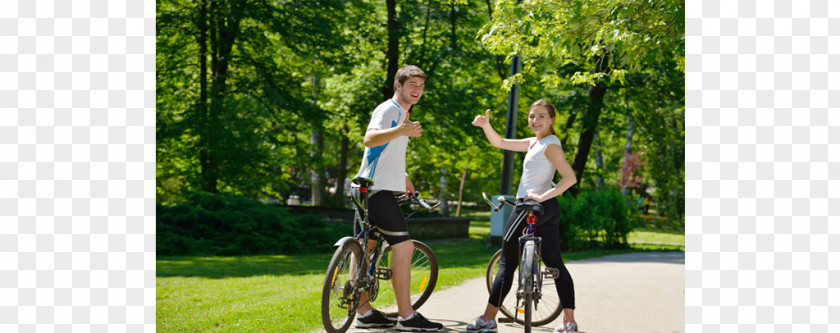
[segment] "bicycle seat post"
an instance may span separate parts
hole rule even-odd
[[[362,199],[364,206],[364,216],[363,220],[365,223],[368,221],[369,215],[368,217],[369,211],[368,203],[369,187],[367,186],[363,185],[359,187],[359,191],[362,197]]]

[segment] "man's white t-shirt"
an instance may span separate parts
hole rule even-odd
[[[562,147],[559,139],[554,135],[549,135],[534,143],[535,137],[530,138],[529,147],[523,162],[523,171],[516,196],[516,198],[524,198],[529,191],[533,191],[537,194],[541,194],[547,191],[553,187],[553,178],[556,168],[546,156],[545,151],[548,146],[553,144]]]
[[[400,136],[385,144],[375,147],[365,148],[364,155],[357,177],[366,177],[374,180],[373,190],[386,190],[404,192],[406,184],[406,167],[405,158],[408,141],[408,136]],[[408,113],[392,99],[381,103],[374,111],[367,129],[388,129],[398,126],[404,122]]]

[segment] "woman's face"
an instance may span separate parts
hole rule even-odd
[[[551,129],[554,122],[554,118],[551,118],[546,108],[540,105],[531,108],[528,114],[529,123],[529,127],[537,134],[546,134],[551,132]]]

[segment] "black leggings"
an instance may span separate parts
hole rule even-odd
[[[575,305],[574,284],[571,276],[564,264],[561,255],[559,240],[559,227],[558,223],[560,215],[559,204],[553,198],[541,203],[545,212],[541,215],[536,214],[540,223],[536,229],[535,236],[542,237],[542,258],[544,266],[559,269],[559,275],[555,280],[556,289],[563,308],[574,309]],[[503,299],[509,292],[515,279],[514,275],[518,265],[520,253],[518,236],[521,235],[521,231],[526,225],[524,218],[518,226],[513,226],[517,231],[511,239],[503,242],[503,255],[499,262],[499,267],[490,294],[489,303],[499,308]],[[514,223],[521,210],[514,210],[508,220],[508,225]]]

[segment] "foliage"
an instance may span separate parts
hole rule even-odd
[[[600,170],[587,158],[584,169],[612,184],[620,182],[625,126],[628,114],[635,116],[634,152],[645,148],[647,165],[637,170],[643,186],[650,186],[656,213],[682,222],[684,189],[684,139],[683,8],[679,3],[660,0],[523,1],[517,6],[515,1],[396,1],[396,29],[388,27],[386,6],[381,1],[295,0],[281,2],[233,0],[211,1],[162,0],[157,2],[157,201],[165,206],[184,201],[192,191],[216,191],[261,200],[280,201],[295,193],[307,201],[316,173],[323,177],[323,190],[335,189],[335,196],[324,204],[341,205],[342,178],[352,178],[362,160],[363,138],[372,110],[383,100],[383,88],[388,78],[388,36],[398,37],[398,63],[417,65],[427,73],[425,96],[411,110],[411,119],[423,123],[423,136],[410,140],[406,168],[416,188],[427,198],[447,197],[454,202],[465,170],[464,201],[480,202],[482,192],[499,193],[503,152],[489,145],[480,129],[469,125],[475,116],[491,108],[491,123],[498,133],[504,133],[508,92],[501,87],[511,84],[509,56],[519,54],[523,63],[515,138],[532,137],[524,112],[535,99],[546,98],[558,108],[555,126],[570,164],[580,148],[582,135],[597,125],[605,166]],[[589,88],[593,83],[608,85],[600,117],[587,116],[591,104]],[[521,172],[522,153],[514,154],[514,187]],[[580,177],[574,190],[593,187],[592,177]],[[225,68],[219,64],[221,52],[230,46]],[[323,144],[312,143],[313,134],[321,134]],[[200,41],[204,35],[208,51],[202,54]],[[225,41],[222,34],[231,34],[233,41]],[[440,178],[445,177],[447,185],[442,189]],[[610,70],[598,71],[606,63]],[[216,186],[207,184],[215,176]]]
[[[636,174],[636,171],[647,163],[641,159],[641,154],[643,154],[644,150],[634,153],[626,154],[621,170],[621,178],[617,185],[623,189],[629,187],[639,187],[641,183],[641,176]]]
[[[547,66],[557,68],[571,64],[579,68],[569,77],[550,75],[543,78],[545,82],[570,79],[572,84],[584,84],[595,85],[598,80],[613,83],[624,83],[625,77],[630,71],[639,71],[652,64],[674,61],[674,70],[684,72],[684,5],[679,2],[664,0],[576,0],[562,1],[532,0],[519,3],[512,1],[495,1],[496,15],[479,31],[479,35],[490,52],[506,55],[508,59],[518,55],[522,57],[523,74],[538,69],[542,62]],[[521,83],[523,76],[519,75],[506,80],[505,86],[509,87],[515,82]]]
[[[188,196],[188,200],[171,206],[157,205],[157,253],[161,255],[186,255],[191,254],[214,255],[271,254],[320,253],[332,251],[332,244],[322,239],[337,239],[351,234],[351,226],[343,224],[329,224],[312,215],[293,215],[283,208],[234,195],[194,192]]]
[[[575,251],[595,249],[620,249],[628,247],[627,236],[637,224],[638,218],[638,211],[634,200],[621,195],[617,187],[598,192],[583,192],[576,199],[569,194],[558,198],[561,213],[560,224],[560,236],[561,248],[565,251]]]

